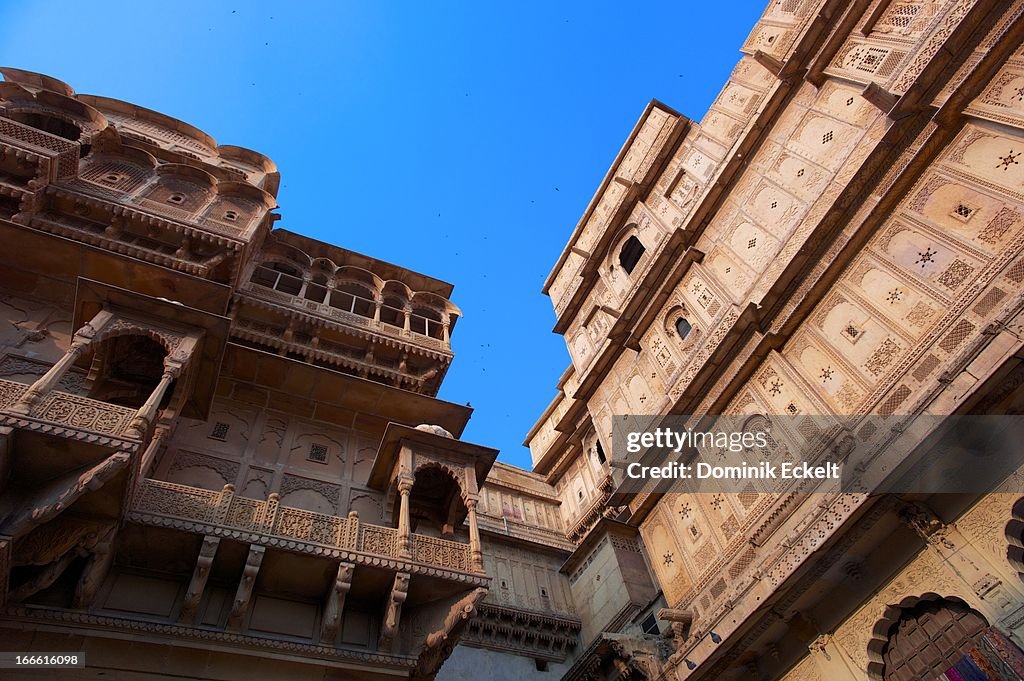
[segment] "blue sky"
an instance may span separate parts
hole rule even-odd
[[[465,312],[452,337],[456,357],[439,397],[476,408],[464,438],[501,449],[501,461],[529,466],[523,437],[553,397],[555,383],[570,361],[562,338],[551,333],[555,315],[541,286],[607,169],[648,101],[655,98],[699,121],[739,57],[738,49],[765,7],[765,1],[681,2],[635,6],[620,2],[541,3],[445,2],[104,2],[0,2],[0,64],[46,73],[69,83],[78,92],[123,99],[186,120],[222,143],[250,147],[273,158],[282,172],[279,226],[407,267],[456,284],[452,300]]]

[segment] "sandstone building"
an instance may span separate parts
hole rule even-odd
[[[53,672],[58,678],[345,679],[774,679],[840,681],[934,679],[956,665],[974,664],[994,679],[1024,678],[1024,487],[1015,475],[992,493],[889,495],[756,485],[735,494],[694,494],[658,487],[624,495],[611,423],[620,414],[732,415],[771,435],[778,460],[795,450],[839,457],[853,444],[870,452],[864,476],[898,468],[909,447],[902,419],[913,414],[1020,414],[1024,322],[1024,1],[774,0],[750,35],[730,79],[699,124],[654,101],[645,109],[545,284],[572,358],[555,399],[528,435],[532,472],[495,462],[495,450],[460,440],[471,410],[435,398],[452,357],[450,339],[460,315],[446,282],[272,226],[279,177],[272,161],[251,150],[221,145],[190,125],[124,102],[79,94],[53,77],[0,69],[0,305],[6,320],[0,342],[0,650],[85,652],[88,668]],[[855,419],[850,428],[814,428],[803,416]],[[5,671],[5,678],[36,678],[40,672]]]

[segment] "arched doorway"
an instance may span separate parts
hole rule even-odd
[[[89,397],[106,402],[137,409],[143,405],[159,382],[164,371],[164,360],[167,354],[163,345],[148,336],[131,334],[115,336],[104,340],[95,350],[89,377]],[[173,392],[173,387],[165,393],[163,408]]]
[[[884,669],[882,677],[885,681],[932,681],[958,665],[967,664],[964,657],[970,657],[990,627],[983,616],[960,601],[949,599],[921,600],[912,607],[904,609],[897,620],[889,627],[888,640],[882,654]]]
[[[423,534],[435,534],[435,536],[447,536],[453,534],[454,528],[465,518],[466,508],[462,500],[461,489],[456,479],[447,471],[437,466],[425,466],[416,471],[410,497],[411,530]]]

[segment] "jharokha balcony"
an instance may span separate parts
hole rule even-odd
[[[25,409],[23,399],[31,387],[27,384],[0,379],[0,423],[48,434],[61,435],[86,442],[105,445],[118,444],[123,448],[134,448],[144,435],[138,428],[138,410],[92,399],[78,395],[56,390],[49,391],[37,404]]]
[[[472,560],[471,545],[361,522],[354,511],[346,517],[328,515],[280,505],[278,494],[272,494],[264,501],[236,496],[231,485],[215,491],[150,479],[139,481],[127,519],[139,524],[164,527],[231,539],[292,552],[320,556],[368,566],[388,567],[403,572],[443,577],[451,573],[461,573],[459,581],[472,581],[484,586],[488,581],[481,562]],[[479,580],[466,579],[467,575],[479,576]]]

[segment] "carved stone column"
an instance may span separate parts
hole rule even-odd
[[[32,384],[17,403],[11,406],[10,410],[18,414],[28,415],[59,382],[75,362],[83,355],[90,345],[97,329],[103,326],[113,316],[108,311],[101,311],[94,318],[75,333],[70,347],[63,357],[50,368],[47,373]]]
[[[398,488],[400,496],[400,506],[398,528],[398,549],[400,557],[407,558],[411,558],[411,540],[410,499],[411,491],[414,484],[414,478],[401,475],[398,481]]]
[[[381,314],[383,302],[379,297],[375,302],[374,321],[379,322],[381,321]]]
[[[411,320],[412,310],[411,306],[406,305],[403,309],[404,317],[404,330],[408,333],[411,329]]]
[[[165,363],[165,368],[160,381],[144,404],[140,407],[125,433],[129,437],[140,439],[144,437],[150,426],[154,422],[157,411],[162,400],[171,384],[181,371],[180,365]]]
[[[468,513],[469,534],[470,542],[470,560],[473,570],[482,571],[483,567],[481,544],[476,510],[478,503],[478,498],[474,495],[467,497],[466,502]]]
[[[155,462],[169,435],[169,431],[166,427],[158,426],[153,435],[142,456],[139,475],[140,478],[146,478],[151,470]]]

